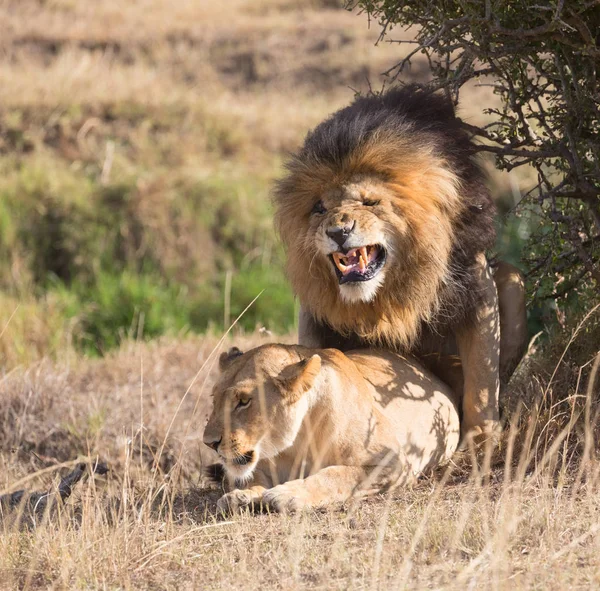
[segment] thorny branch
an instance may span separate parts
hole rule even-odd
[[[381,24],[381,37],[393,42],[415,44],[405,58],[386,72],[392,83],[398,81],[414,59],[427,59],[433,77],[426,87],[431,91],[442,90],[457,101],[464,84],[474,81],[491,86],[501,106],[487,108],[488,121],[480,127],[464,123],[465,128],[478,140],[478,150],[495,155],[498,167],[507,170],[530,166],[537,172],[538,184],[520,200],[516,213],[526,219],[531,231],[529,250],[523,257],[530,273],[539,273],[532,291],[541,298],[556,298],[587,289],[596,294],[600,288],[600,89],[598,83],[598,68],[600,64],[600,0],[551,0],[547,5],[530,1],[464,0],[441,4],[435,0],[350,0],[347,7],[360,9]],[[393,39],[393,27],[414,27],[417,36],[409,41]]]

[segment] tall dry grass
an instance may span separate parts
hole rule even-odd
[[[595,588],[600,581],[599,545],[600,465],[597,458],[600,354],[590,335],[598,334],[597,308],[559,342],[530,353],[511,384],[511,393],[505,397],[506,428],[500,444],[491,453],[471,462],[468,452],[458,455],[450,465],[421,479],[415,486],[365,501],[297,515],[244,514],[228,517],[215,513],[219,490],[207,489],[201,468],[215,458],[201,443],[203,425],[210,408],[210,391],[218,352],[231,343],[216,338],[129,344],[104,359],[91,362],[72,359],[69,364],[43,363],[6,375],[0,384],[0,494],[20,488],[51,490],[56,473],[76,460],[101,458],[112,468],[108,476],[85,480],[66,504],[51,515],[35,515],[21,528],[5,511],[0,539],[0,573],[4,588],[107,589],[166,588],[389,589],[462,588],[527,589]],[[243,350],[264,342],[267,337],[259,335],[232,338]]]

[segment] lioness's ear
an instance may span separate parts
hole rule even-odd
[[[290,401],[294,401],[298,399],[314,385],[315,380],[319,373],[321,368],[321,357],[316,354],[311,357],[294,364],[287,366],[275,379],[275,381],[283,393]]]
[[[232,361],[239,357],[243,355],[243,353],[240,349],[236,347],[231,347],[228,352],[224,352],[220,354],[219,361],[219,367],[222,372],[230,365]]]

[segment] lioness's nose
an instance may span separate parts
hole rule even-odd
[[[216,452],[218,451],[218,448],[222,440],[222,436],[217,440],[213,438],[205,436],[203,440],[203,441],[206,445],[210,447]]]
[[[355,227],[355,220],[352,221],[345,224],[333,226],[326,230],[326,234],[332,239],[341,247],[342,247],[349,235]]]

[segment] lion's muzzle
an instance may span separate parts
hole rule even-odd
[[[236,456],[232,461],[232,463],[239,466],[243,466],[253,462],[254,460],[254,451],[250,451],[243,454]]]
[[[349,236],[352,232],[356,224],[356,221],[353,221],[330,227],[326,231],[327,236],[333,240],[340,248],[344,248],[344,245]]]

